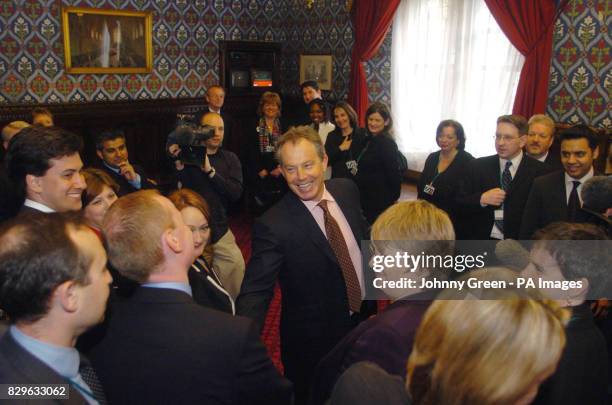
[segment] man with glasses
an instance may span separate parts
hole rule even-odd
[[[522,149],[527,141],[528,124],[525,118],[518,115],[505,115],[498,118],[495,139],[496,155],[479,158],[471,162],[467,176],[461,187],[459,203],[464,211],[472,217],[469,228],[457,233],[474,240],[518,238],[523,210],[533,182],[534,178],[547,172],[546,165],[524,154]]]

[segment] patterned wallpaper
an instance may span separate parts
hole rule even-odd
[[[571,0],[565,11],[556,22],[553,43],[553,54],[549,86],[549,99],[547,112],[555,121],[573,123],[587,123],[594,126],[612,129],[612,41],[611,37],[612,23],[612,0]]]
[[[0,2],[0,104],[49,103],[78,102],[201,96],[207,86],[218,81],[218,39],[274,41],[283,42],[282,77],[281,89],[286,94],[299,95],[299,53],[330,53],[334,56],[332,97],[343,98],[348,94],[348,80],[353,39],[353,30],[344,0],[316,0],[312,9],[305,9],[303,0],[62,0],[18,0]],[[154,71],[150,74],[65,74],[61,24],[61,5],[88,7],[153,11],[153,33]],[[390,34],[377,58],[366,65],[369,85],[374,99],[388,101],[390,96],[389,80],[390,64]]]
[[[205,87],[218,81],[218,39],[282,41],[282,21],[279,2],[271,0],[75,0],[18,0],[0,2],[0,103],[51,103],[202,96]],[[153,72],[149,74],[65,74],[60,5],[71,6],[153,11]]]

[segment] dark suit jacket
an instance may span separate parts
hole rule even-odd
[[[278,279],[282,293],[282,310],[280,328],[282,357],[287,376],[295,382],[307,383],[318,360],[334,346],[355,324],[350,316],[345,284],[340,266],[327,240],[303,202],[293,192],[288,192],[281,200],[257,220],[253,228],[253,254],[248,265],[237,304],[237,313],[254,319],[262,326],[272,296],[275,283]],[[361,212],[357,187],[350,179],[332,179],[325,185],[341,208],[358,242],[366,237],[366,225]],[[295,390],[309,389],[302,385]],[[362,314],[368,313],[362,307]]]
[[[91,360],[106,391],[108,401],[113,404],[132,404],[137,403],[162,404],[266,404],[289,403],[291,394],[291,384],[280,376],[272,364],[252,322],[197,305],[189,295],[177,290],[138,287],[130,297],[112,296],[107,320],[99,330],[92,330],[91,335],[101,337],[89,350]]]
[[[125,195],[139,190],[134,187],[122,176],[109,169],[107,166],[100,162],[98,168],[106,172],[119,186],[119,191],[117,194],[118,198]],[[142,167],[132,164],[136,173],[140,175],[141,181],[141,190],[148,189],[156,188],[156,186],[148,180],[144,171]]]
[[[567,220],[567,204],[564,171],[560,170],[540,177],[534,180],[533,186],[529,194],[523,215],[520,233],[520,239],[531,239],[535,231],[544,227],[553,222]]]
[[[486,191],[500,186],[500,172],[499,155],[493,155],[476,159],[470,163],[467,176],[462,184],[458,199],[459,209],[469,215],[468,221],[469,225],[465,228],[457,231],[464,239],[485,240],[489,238],[494,223],[494,210],[499,207],[490,206],[482,207],[480,203],[481,195]],[[506,198],[504,202],[504,238],[518,239],[524,207],[534,179],[547,172],[546,165],[524,154],[520,164],[507,191]]]
[[[608,358],[605,340],[601,332],[597,327],[594,322],[589,305],[585,303],[572,309],[572,317],[566,328],[566,344],[555,373],[541,385],[537,396],[533,403],[535,405],[603,405],[607,403],[607,394]]]
[[[323,404],[330,395],[336,382],[342,373],[346,371],[350,366],[358,362],[367,361],[374,363],[388,373],[405,378],[407,361],[411,352],[416,332],[423,316],[438,291],[426,291],[396,302],[387,307],[384,311],[362,323],[354,329],[323,358],[318,365],[313,380],[311,394],[311,404]]]
[[[6,332],[0,340],[0,384],[67,384],[66,380],[45,364],[32,355],[14,340],[11,334]],[[69,399],[39,400],[25,400],[19,403],[45,404],[88,404],[82,396],[72,385],[69,385]]]
[[[560,153],[558,149],[554,151],[550,148],[547,157],[545,158],[544,163],[548,165],[551,169],[552,171],[563,170],[563,166],[560,159]]]

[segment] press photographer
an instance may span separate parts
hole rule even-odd
[[[210,112],[203,115],[198,126],[180,123],[168,138],[168,152],[176,161],[177,177],[182,186],[198,192],[209,204],[211,211],[211,241],[214,250],[212,263],[229,293],[236,297],[243,279],[245,266],[243,257],[228,226],[227,213],[230,203],[237,201],[241,196],[243,189],[242,169],[238,157],[232,152],[222,149],[224,134],[224,123],[222,117],[216,113]]]

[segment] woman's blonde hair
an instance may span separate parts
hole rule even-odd
[[[537,379],[552,373],[559,359],[565,343],[564,325],[570,314],[553,300],[545,299],[538,292],[522,292],[517,289],[507,288],[496,291],[497,297],[489,296],[482,300],[475,299],[457,300],[437,300],[428,309],[418,330],[413,350],[408,361],[407,388],[415,404],[422,405],[513,404],[526,395]],[[484,272],[497,272],[508,277],[515,277],[509,269],[485,269],[472,272],[471,277],[477,277]]]

